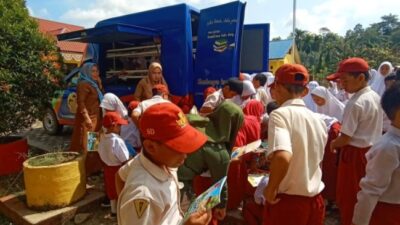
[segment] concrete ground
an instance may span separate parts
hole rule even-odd
[[[40,123],[36,123],[31,130],[26,133],[28,140],[29,145],[33,146],[40,149],[50,152],[57,151],[61,151],[69,148],[70,141],[70,137],[72,133],[72,127],[65,127],[62,133],[58,135],[50,135],[46,134]],[[325,225],[336,225],[340,224],[338,212],[337,209],[327,211]],[[240,211],[234,212],[228,212],[229,218],[222,224],[244,224],[246,223],[239,218],[241,218]],[[95,216],[104,217],[104,214],[108,211],[102,210],[103,213],[94,213]],[[93,224],[94,220],[90,220],[82,224]],[[104,222],[104,220],[101,220],[102,224],[109,224]],[[111,222],[110,220],[111,224],[115,224],[115,221]],[[238,223],[238,221],[242,221],[242,223]]]

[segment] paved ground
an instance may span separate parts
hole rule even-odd
[[[66,126],[63,130],[59,135],[48,135],[42,127],[41,123],[39,122],[35,124],[34,124],[33,128],[25,133],[28,138],[28,144],[39,149],[50,152],[66,150],[69,147],[72,133],[72,127]]]
[[[62,133],[58,135],[47,135],[39,122],[32,127],[34,128],[26,133],[28,138],[28,142],[31,146],[47,151],[51,152],[56,151],[60,151],[64,149],[68,149],[70,142],[70,137],[72,133],[72,127],[65,127]],[[327,217],[326,215],[325,225],[339,225],[339,218],[337,210],[331,210],[327,212]],[[232,224],[237,224],[235,219],[225,221],[224,225]],[[240,212],[232,212],[231,215],[235,218],[240,217]]]

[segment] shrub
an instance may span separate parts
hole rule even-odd
[[[0,0],[0,97],[0,136],[5,136],[31,126],[33,122],[42,117],[42,111],[48,103],[56,88],[56,81],[59,74],[56,68],[53,55],[57,55],[57,49],[54,40],[47,38],[39,32],[37,23],[35,19],[30,17],[26,8],[24,0]]]

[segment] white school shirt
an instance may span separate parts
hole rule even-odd
[[[257,88],[256,92],[255,99],[263,103],[264,107],[265,106],[270,102],[273,101],[271,96],[270,96],[269,92],[267,92],[265,87],[261,86],[258,88]]]
[[[180,205],[180,193],[177,178],[177,169],[170,169],[168,172],[153,163],[140,152],[136,157],[120,168],[118,173],[125,182],[124,188],[119,196],[117,209],[118,225],[177,225],[181,222],[183,215]]]
[[[124,141],[118,134],[112,133],[108,133],[103,136],[100,140],[98,151],[99,154],[101,159],[106,165],[111,166],[118,166],[120,165],[129,159],[129,153]]]
[[[216,108],[224,101],[224,97],[222,91],[222,89],[220,89],[207,96],[207,97],[205,101],[202,106],[202,107],[206,107],[210,108],[214,110]]]
[[[380,105],[380,98],[368,85],[354,94],[347,103],[345,107],[344,112],[342,123],[341,132],[342,133],[351,137],[350,145],[361,148],[372,146],[379,138],[382,134],[382,130],[383,112]]]
[[[141,148],[142,144],[141,143],[140,137],[140,133],[138,128],[133,122],[131,118],[128,118],[128,124],[126,125],[122,125],[121,128],[121,136],[123,140],[124,140],[136,148]]]
[[[327,131],[325,123],[310,110],[305,105],[303,99],[292,99],[287,101],[279,108],[275,110],[270,114],[268,132],[268,154],[278,150],[283,150],[292,154],[292,156],[287,173],[279,185],[278,192],[291,195],[296,195],[312,197],[320,193],[324,187],[322,180],[322,172],[320,166],[322,160],[327,139]]]
[[[137,107],[132,111],[135,112],[139,113],[139,115],[142,115],[146,110],[148,108],[153,105],[158,104],[156,103],[170,102],[170,101],[165,99],[161,96],[160,95],[156,95],[151,98],[143,101],[139,103]]]
[[[388,132],[380,138],[380,139],[366,154],[367,164],[365,177],[361,179],[360,184],[361,190],[358,192],[357,197],[358,201],[355,206],[353,218],[353,223],[359,225],[368,225],[372,214],[377,203],[381,202],[400,205],[400,129],[395,127],[391,126]]]

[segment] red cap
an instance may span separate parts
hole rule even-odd
[[[268,86],[271,87],[276,83],[287,84],[292,84],[306,86],[309,80],[309,74],[307,70],[303,65],[297,64],[285,64],[280,67],[277,70],[275,74],[275,79],[273,83]]]
[[[339,79],[340,75],[339,73],[333,73],[335,74],[331,74],[326,77],[326,80],[331,81],[335,81],[335,80]]]
[[[103,126],[107,128],[111,127],[113,125],[117,124],[121,125],[125,125],[128,124],[128,121],[124,119],[116,112],[107,112],[103,118]]]
[[[147,109],[146,110],[141,117],[139,122],[140,132],[144,138],[160,142],[177,152],[184,153],[191,153],[197,150],[207,141],[207,137],[202,133],[194,128],[189,124],[185,115],[180,108],[173,104],[168,102],[166,103],[159,103],[152,106]]]
[[[208,97],[210,95],[217,91],[215,88],[210,86],[211,87],[207,87],[203,92],[204,99]]]
[[[157,84],[153,86],[152,90],[154,90],[154,89],[163,94],[169,94],[168,88],[164,85],[162,84]]]
[[[134,101],[136,100],[132,101],[131,101],[128,106],[128,109],[133,110],[137,107],[140,102],[138,101]]]
[[[333,74],[331,78],[338,78],[344,73],[351,73],[366,72],[369,70],[369,66],[368,64],[364,59],[356,57],[352,57],[354,58],[349,58],[341,61],[339,64],[338,69],[334,76],[333,77]],[[329,75],[327,78],[328,79]]]

